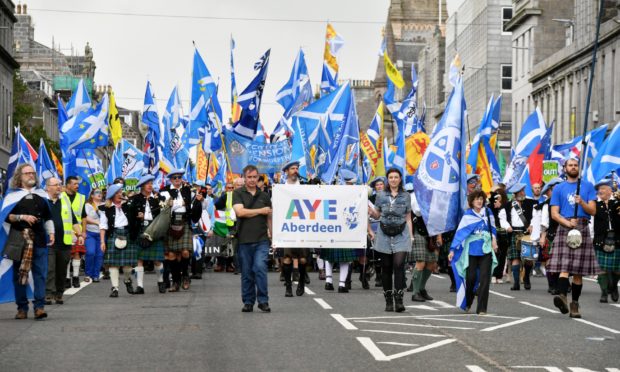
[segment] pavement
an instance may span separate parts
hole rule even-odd
[[[585,281],[581,300],[582,321],[571,319],[554,308],[544,278],[533,278],[533,290],[509,291],[510,284],[492,284],[487,316],[467,314],[454,307],[455,295],[448,292],[449,280],[446,275],[432,276],[427,286],[435,301],[415,304],[406,296],[406,313],[385,313],[381,288],[362,289],[358,280],[349,294],[325,291],[315,272],[310,274],[312,281],[303,297],[286,298],[277,273],[269,273],[269,282],[271,313],[262,313],[255,307],[253,313],[241,313],[240,276],[207,271],[201,280],[194,280],[188,292],[157,294],[155,275],[145,275],[145,295],[130,295],[122,288],[118,299],[109,298],[110,281],[87,284],[65,296],[65,304],[46,306],[49,316],[45,321],[34,321],[31,309],[28,320],[14,321],[15,304],[0,304],[0,371],[139,371],[190,370],[227,371],[344,371],[425,370],[448,371],[599,371],[620,372],[620,303],[600,304],[598,285],[590,279]]]

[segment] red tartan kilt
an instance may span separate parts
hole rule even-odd
[[[541,247],[539,254],[539,262],[545,262],[549,260],[550,259],[549,248],[549,242],[548,239],[543,247]]]
[[[87,252],[86,251],[85,245],[81,244],[83,245],[74,244],[72,247],[71,252],[72,255],[77,254],[83,255]]]

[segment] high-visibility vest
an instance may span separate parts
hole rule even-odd
[[[234,212],[232,206],[232,196],[233,192],[229,191],[227,194],[226,206],[225,210],[226,224],[228,227],[232,227],[234,224],[236,218],[232,216]]]
[[[76,193],[75,197],[72,202],[71,205],[73,211],[79,224],[81,224],[82,218],[82,214],[86,199],[85,200],[85,196],[79,193]],[[68,196],[65,192],[63,195],[67,196],[68,199]]]
[[[63,226],[63,240],[62,240],[65,245],[72,245],[74,236],[73,226],[72,211],[71,204],[70,200],[67,195],[63,193],[60,197],[61,207],[61,215]]]

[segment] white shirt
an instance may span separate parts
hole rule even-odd
[[[534,208],[532,218],[531,224],[532,228],[531,233],[531,237],[532,241],[537,241],[540,239],[541,233],[542,215],[542,211],[537,209],[538,208]]]
[[[521,220],[515,208],[511,207],[511,223],[512,224],[508,223],[506,212],[503,207],[499,212],[498,217],[500,221],[500,226],[505,229],[508,229],[508,227],[524,229],[524,225]]]
[[[173,200],[173,204],[171,208],[171,212],[178,213],[185,213],[186,211],[185,204],[183,198],[181,194],[181,188],[176,189],[172,186],[171,185],[171,190],[175,189],[178,190],[177,197]],[[160,195],[165,196],[167,201],[171,196],[169,192],[164,191]]]
[[[421,215],[421,210],[418,203],[416,198],[415,193],[410,193],[411,207],[411,209],[415,216],[420,217]]]
[[[114,225],[114,228],[123,228],[128,226],[128,220],[121,207],[114,206],[116,209]],[[100,212],[100,223],[99,225],[101,230],[107,230],[109,229],[107,216],[104,212]]]

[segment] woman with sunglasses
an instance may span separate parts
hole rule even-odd
[[[99,282],[100,273],[103,262],[104,253],[101,249],[100,230],[99,225],[100,221],[99,216],[99,207],[102,203],[103,195],[102,190],[98,189],[94,189],[90,195],[85,206],[85,216],[82,220],[83,225],[82,230],[86,232],[85,243],[86,252],[85,257],[85,282]]]

